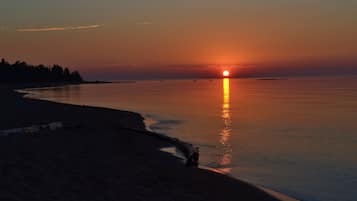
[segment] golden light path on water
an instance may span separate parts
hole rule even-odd
[[[229,141],[231,135],[232,127],[232,123],[230,105],[230,82],[229,78],[224,78],[223,81],[223,97],[222,112],[223,128],[220,133],[220,142],[223,147],[223,154],[220,163],[221,167],[220,170],[225,173],[227,173],[227,174],[231,172],[231,167],[229,167],[231,163],[232,159],[232,149],[230,144]]]

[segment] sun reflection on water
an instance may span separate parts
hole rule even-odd
[[[230,82],[229,78],[224,78],[223,81],[223,95],[222,114],[222,118],[224,125],[224,126],[220,133],[220,142],[223,148],[222,159],[221,157],[220,163],[221,167],[220,170],[226,173],[230,173],[231,169],[230,165],[232,160],[232,149],[230,144],[229,143],[229,139],[231,135],[232,121],[231,117],[230,102]]]

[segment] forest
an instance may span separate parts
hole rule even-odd
[[[59,65],[47,66],[41,64],[36,66],[28,64],[23,61],[17,61],[14,63],[10,63],[4,59],[1,59],[0,66],[0,83],[35,83],[42,82],[75,83],[79,83],[83,82],[82,77],[78,71],[71,72],[68,68],[64,68]]]

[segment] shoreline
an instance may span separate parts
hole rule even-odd
[[[193,144],[183,141],[177,138],[171,137],[167,135],[155,132],[150,129],[150,123],[145,120],[147,120],[142,114],[138,113],[143,119],[143,123],[145,124],[145,131],[137,130],[133,129],[137,132],[140,132],[146,135],[149,135],[155,138],[169,142],[172,146],[176,148],[181,154],[178,155],[174,153],[168,152],[177,157],[178,159],[182,155],[184,158],[184,163],[187,166],[195,167],[224,175],[225,176],[242,181],[239,179],[226,174],[222,172],[217,169],[205,166],[199,166],[199,160],[195,161],[197,163],[193,165],[187,165],[187,161],[192,154],[199,152]],[[277,191],[247,182],[252,185],[275,197],[281,201],[301,201],[296,199]],[[16,90],[16,92],[26,95],[26,94],[30,94],[32,93],[26,90],[37,89],[39,88],[32,88],[30,89],[24,89]],[[40,87],[43,88],[55,88],[53,87]],[[132,130],[129,128],[122,128],[127,129]],[[49,99],[44,101],[50,101]],[[50,102],[58,103],[54,101]],[[107,108],[110,109],[112,108]]]
[[[183,141],[177,138],[168,136],[168,135],[162,133],[158,133],[150,129],[150,123],[149,119],[145,118],[143,114],[137,112],[127,111],[140,115],[145,126],[144,130],[139,130],[128,128],[123,127],[123,129],[133,130],[133,131],[141,133],[145,135],[148,135],[154,138],[168,142],[172,146],[176,148],[181,154],[170,153],[172,152],[165,152],[171,154],[177,158],[177,160],[184,160],[183,165],[190,167],[207,170],[211,172],[217,173],[234,179],[248,184],[267,193],[277,199],[281,201],[302,201],[284,194],[280,192],[244,181],[226,174],[214,168],[199,165],[199,160],[195,161],[196,162],[193,166],[192,164],[187,165],[187,162],[192,155],[199,152],[196,146],[188,142]],[[51,86],[47,87],[26,88],[14,90],[18,93],[23,94],[23,98],[27,98],[37,100],[49,101],[50,102],[77,106],[79,105],[64,103],[57,102],[53,100],[41,99],[37,99],[33,97],[25,97],[25,95],[30,94],[37,94],[35,93],[31,93],[31,89],[41,89],[56,88],[56,86]],[[120,111],[126,111],[124,110],[120,110],[112,108],[99,107],[93,106],[88,106],[100,109],[108,109]],[[85,83],[88,84],[98,84],[96,83]],[[183,158],[179,156],[185,157]]]
[[[193,166],[197,167],[200,159],[191,157],[196,155],[199,156],[199,148],[190,143],[181,140],[177,138],[171,137],[165,134],[155,132],[150,129],[150,125],[149,124],[146,120],[148,120],[141,114],[136,112],[128,111],[140,115],[145,126],[145,130],[138,130],[130,128],[126,128],[124,127],[121,129],[126,129],[152,136],[152,137],[157,138],[161,140],[166,141],[176,148],[181,152],[185,159],[185,162],[184,162],[186,166]],[[37,94],[30,90],[48,89],[55,88],[57,88],[54,86],[51,86],[47,87],[42,87],[30,88],[16,89],[15,92],[21,94],[23,94],[23,98],[27,98],[37,100],[50,101],[48,102],[60,103],[55,101],[44,99],[37,99],[33,97],[31,97],[31,95],[35,95]],[[105,84],[105,82],[88,82],[84,84]],[[30,95],[30,97],[26,97],[26,95]],[[100,109],[102,108],[100,107],[94,107]],[[114,109],[112,108],[104,108],[107,109]],[[74,104],[68,104],[69,105],[76,105]],[[67,103],[61,103],[63,104],[67,104]],[[120,111],[124,111],[122,110],[117,110]],[[112,82],[108,82],[106,83],[110,83]]]
[[[182,174],[184,175],[190,172],[191,176],[197,179],[202,177],[205,181],[209,180],[208,184],[200,183],[200,185],[204,185],[207,188],[211,187],[212,184],[216,185],[215,181],[219,183],[220,185],[225,186],[224,190],[233,188],[232,191],[228,191],[227,194],[228,198],[233,198],[232,195],[237,193],[237,199],[242,198],[246,200],[276,200],[253,185],[247,183],[236,179],[230,178],[224,175],[219,174],[219,175],[211,171],[207,172],[205,170],[197,168],[187,168],[182,165],[179,165],[183,167],[178,167],[172,164],[173,157],[165,154],[167,164],[163,164],[163,162],[159,162],[157,169],[167,168],[180,169],[180,171],[174,171],[174,174]],[[146,133],[150,131],[145,130],[144,121],[143,123],[144,118],[139,114],[131,112],[128,112],[103,108],[83,106],[79,106],[67,104],[57,103],[49,101],[43,100],[36,100],[25,98],[20,93],[16,92],[12,92],[16,97],[17,101],[24,102],[28,102],[35,103],[40,105],[47,105],[59,107],[61,109],[67,108],[65,109],[69,110],[70,108],[77,109],[84,108],[81,110],[92,110],[95,114],[98,110],[98,112],[103,113],[103,117],[110,114],[104,114],[108,112],[115,113],[123,113],[133,115],[137,117],[134,117],[141,121],[141,125],[137,125],[137,123],[131,124],[133,126],[129,126],[129,130],[133,128],[135,129],[127,132],[137,134],[139,133],[136,131],[146,132]],[[145,151],[155,152],[154,157],[159,157],[156,155],[163,155],[156,152],[159,149],[155,150],[145,149]],[[148,139],[153,137],[151,136],[145,137],[145,135],[139,135],[141,136],[134,136],[139,139],[146,138]],[[115,125],[119,122],[114,121],[112,125],[118,129],[123,130],[123,126],[122,128]],[[214,199],[215,197],[210,196],[202,200],[217,200],[219,199]],[[84,125],[82,121],[79,129],[83,129],[88,125]],[[100,128],[102,125],[90,125],[96,128]],[[67,132],[80,132],[77,130],[71,130]],[[176,177],[171,173],[170,173],[170,177]],[[178,182],[174,178],[173,183]],[[160,145],[160,147],[164,147],[167,145]],[[186,175],[186,179],[191,178]],[[35,123],[36,121],[32,120],[30,121]],[[161,138],[164,136],[155,136]],[[152,141],[156,143],[155,139],[150,141]],[[144,145],[147,146],[147,143],[144,142]],[[209,192],[210,194],[214,194],[214,192]],[[105,122],[97,122],[100,124]],[[114,128],[112,128],[106,128],[110,130]],[[62,130],[57,132],[62,133]],[[138,186],[133,186],[134,189]],[[178,164],[175,161],[174,164]],[[206,174],[208,176],[202,176]],[[164,158],[164,156],[159,156]],[[194,189],[189,189],[190,191]],[[84,116],[78,115],[82,117]],[[68,118],[68,122],[70,122]],[[139,163],[142,161],[138,161]],[[9,123],[12,124],[13,122]],[[178,160],[174,159],[176,161]]]

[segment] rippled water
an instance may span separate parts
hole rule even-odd
[[[146,81],[92,85],[69,86],[36,90],[32,90],[32,97],[74,104],[99,106],[134,111],[143,114],[150,123],[151,129],[191,142],[200,147],[201,153],[200,164],[206,166],[218,169],[232,176],[279,191],[300,199],[310,201],[357,201],[357,129],[357,78],[294,78],[277,80],[235,79]]]

